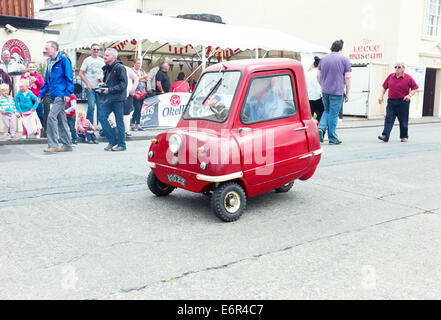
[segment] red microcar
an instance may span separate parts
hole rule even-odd
[[[193,94],[190,99],[176,128],[158,135],[152,142],[148,155],[147,165],[152,169],[147,180],[148,187],[156,196],[166,196],[178,188],[210,196],[212,209],[221,220],[231,222],[238,220],[244,212],[248,198],[272,191],[287,192],[292,188],[296,179],[305,180],[312,178],[320,161],[322,152],[316,123],[311,114],[303,67],[299,62],[289,59],[263,59],[259,60],[244,60],[222,63],[210,67],[203,73]]]

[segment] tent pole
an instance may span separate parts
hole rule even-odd
[[[138,46],[137,50],[138,48],[137,58],[141,59],[141,63],[143,59],[142,48],[142,39],[138,39]]]
[[[202,48],[202,70],[203,72],[206,68],[206,48],[204,45]]]

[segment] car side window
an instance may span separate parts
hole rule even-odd
[[[259,77],[254,78],[250,83],[246,99],[241,112],[241,121],[245,124],[250,124],[274,120],[294,116],[298,112],[294,98],[294,90],[292,84],[292,79],[290,75],[286,74],[279,75]]]

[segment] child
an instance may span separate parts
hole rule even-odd
[[[76,97],[73,93],[70,97],[70,101],[66,103],[65,110],[67,122],[71,133],[72,143],[75,147],[78,143],[78,140],[77,131],[75,127],[76,119],[76,107],[77,99]]]
[[[5,139],[10,140],[12,136],[14,140],[16,137],[14,119],[14,115],[18,115],[14,100],[9,94],[9,85],[4,83],[0,85],[0,109],[2,116],[2,122],[3,120]]]
[[[33,121],[35,120],[36,125],[37,129],[33,136],[39,138],[40,135],[35,114],[37,108],[39,104],[37,98],[29,89],[29,80],[25,79],[21,79],[19,82],[19,87],[20,91],[17,94],[15,98],[15,103],[17,110],[22,118],[29,117]],[[22,138],[28,138],[28,132],[23,122],[23,129]]]
[[[86,119],[86,112],[84,111],[79,111],[78,114],[77,126],[77,130],[78,136],[84,139],[86,143],[93,144],[98,144],[97,137],[96,139],[95,133],[94,135],[95,130],[93,126],[90,122],[90,121]]]

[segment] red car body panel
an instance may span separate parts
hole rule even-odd
[[[241,76],[228,119],[222,123],[205,120],[186,120],[182,117],[175,129],[158,135],[156,143],[152,144],[150,150],[155,154],[148,161],[158,179],[164,183],[194,192],[208,192],[216,187],[216,183],[198,179],[198,175],[213,177],[227,176],[233,174],[242,173],[242,176],[232,179],[243,186],[248,198],[271,191],[297,179],[306,180],[312,177],[321,159],[321,149],[316,121],[312,119],[303,68],[299,62],[289,59],[262,59],[260,60],[242,60],[215,65],[208,68],[205,72],[218,72],[223,68],[227,71],[237,70],[241,72]],[[297,109],[297,113],[292,117],[247,125],[242,123],[240,116],[250,83],[253,78],[272,75],[289,75],[292,81]],[[169,148],[168,139],[174,133],[182,137],[183,146],[177,155],[173,155]],[[185,179],[185,185],[168,180],[168,175],[176,175]],[[262,147],[260,153],[249,146],[260,144]],[[207,163],[207,169],[201,169],[201,162]],[[173,163],[173,157],[178,158],[179,163]],[[201,153],[201,147],[205,148]]]

